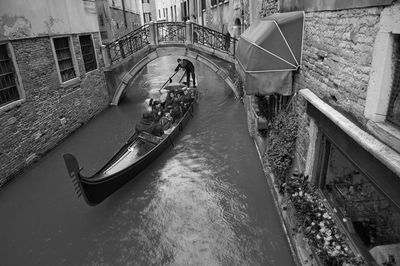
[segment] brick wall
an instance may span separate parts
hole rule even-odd
[[[80,73],[80,81],[70,86],[63,88],[60,84],[56,68],[56,64],[51,47],[51,41],[49,37],[34,38],[11,41],[15,54],[26,96],[26,101],[19,106],[0,114],[0,186],[3,184],[21,169],[48,151],[77,128],[107,107],[109,100],[102,68],[104,64],[101,57],[98,34],[93,35],[96,47],[99,69],[85,74],[78,36],[73,35],[73,42]]]
[[[306,13],[303,55],[303,64],[301,70],[295,79],[295,90],[307,88],[336,108],[353,121],[365,125],[364,109],[371,67],[372,55],[375,38],[378,31],[378,24],[382,8],[368,8],[364,9],[355,9],[332,12],[322,12]]]
[[[378,24],[383,7],[352,9],[336,11],[314,12],[305,13],[305,27],[302,66],[300,70],[294,74],[294,90],[309,89],[348,118],[361,127],[365,127],[367,121],[364,115],[364,111],[372,59],[372,55],[375,39],[379,29]],[[297,153],[300,167],[304,166],[309,139],[307,129],[309,121],[305,114],[305,110],[302,106],[306,106],[302,99],[298,101],[298,110],[301,121],[299,131],[299,137]],[[260,13],[261,18],[277,12],[277,2],[273,0],[264,0],[262,9]]]
[[[263,0],[262,3],[262,7],[260,13],[260,17],[265,17],[278,12],[278,1],[274,0]]]
[[[113,20],[112,25],[112,30],[114,34],[114,38],[117,39],[122,36],[128,33],[137,28],[141,26],[140,16],[139,14],[128,11],[125,12],[127,23],[127,28],[125,28],[125,23],[124,19],[123,10],[114,7],[110,7],[110,12],[112,20]]]

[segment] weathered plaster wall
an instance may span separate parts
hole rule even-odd
[[[111,7],[110,12],[112,20],[112,31],[114,34],[114,38],[117,39],[139,27],[140,27],[141,23],[140,20],[140,16],[139,14],[128,11],[125,12],[125,14],[127,22],[127,27],[125,27],[125,22],[123,12],[123,10],[116,8]]]
[[[233,29],[232,27],[234,24],[236,16],[240,18],[240,13],[238,9],[239,7],[236,1],[229,1],[229,2],[217,5],[218,6],[211,7],[211,0],[207,0],[207,8],[205,14],[205,26],[220,32],[226,33],[227,29],[233,37]]]
[[[95,5],[94,1],[68,0],[28,0],[24,1],[2,0],[0,3],[0,39],[15,39],[48,35],[88,32],[98,32],[99,30]]]
[[[73,43],[80,74],[78,82],[66,87],[60,86],[55,60],[51,47],[51,41],[49,37],[28,38],[11,42],[15,53],[16,61],[19,67],[26,96],[26,101],[14,108],[0,113],[0,187],[16,173],[46,152],[96,114],[107,108],[109,100],[103,72],[104,63],[101,56],[99,34],[94,34],[93,37],[98,58],[99,69],[85,73],[78,35],[72,35]]]

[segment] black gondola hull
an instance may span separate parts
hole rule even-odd
[[[80,170],[78,162],[74,156],[70,154],[64,154],[64,158],[69,174],[73,181],[76,191],[77,189],[78,196],[82,194],[88,204],[92,206],[99,204],[116,191],[130,181],[157,158],[165,149],[172,145],[173,141],[179,134],[183,127],[190,119],[193,115],[194,106],[195,102],[193,102],[178,124],[170,134],[166,137],[144,156],[133,164],[123,170],[108,176],[99,178],[95,175],[91,177],[85,177],[80,174]],[[129,143],[122,147],[121,149],[114,157],[118,158],[118,154],[123,153],[124,150]],[[113,159],[102,168],[103,169],[108,165],[113,164]],[[131,138],[130,142],[132,142],[137,134]]]

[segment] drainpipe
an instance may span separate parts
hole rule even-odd
[[[123,15],[124,17],[125,28],[129,27],[127,25],[127,21],[125,11],[126,13],[125,6],[125,0],[122,0]]]

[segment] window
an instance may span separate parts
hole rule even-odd
[[[163,17],[167,16],[165,14],[165,8],[163,8]]]
[[[158,12],[159,14],[159,18],[161,18],[161,13],[159,8]]]
[[[379,261],[383,255],[389,260],[391,254],[388,249],[388,245],[399,246],[400,240],[400,212],[375,186],[331,141],[323,136],[322,141],[323,156],[321,156],[322,164],[320,186],[323,192],[331,206],[336,208],[338,216],[342,219],[345,218],[346,226],[352,238],[363,254],[367,259]]]
[[[20,99],[20,96],[18,91],[17,82],[17,78],[16,73],[12,59],[11,59],[7,44],[1,44],[0,47],[0,107],[7,104]]]
[[[79,37],[82,54],[82,56],[84,63],[85,71],[88,72],[97,69],[97,64],[95,52],[93,45],[93,41],[92,40],[91,35],[83,35],[79,36]]]
[[[174,20],[173,8],[171,5],[171,21],[175,21]]]
[[[150,3],[150,0],[142,0],[142,3]]]
[[[177,14],[176,9],[176,5],[174,5],[175,21],[177,21]]]
[[[276,116],[277,116],[280,111],[286,108],[290,102],[291,96],[286,96],[275,93],[275,94],[270,95],[266,96],[260,95],[255,95],[255,101],[257,104],[260,115],[261,115],[269,122],[267,123],[271,123]]]
[[[150,22],[151,20],[151,14],[149,13],[143,13],[144,21],[144,23]]]
[[[59,68],[59,72],[61,77],[61,82],[65,82],[72,79],[76,77],[76,73],[74,68],[74,64],[70,48],[70,44],[69,37],[63,37],[59,38],[55,38],[53,39],[54,47],[56,54]]]
[[[400,34],[395,34],[393,37],[394,40],[393,45],[393,54],[392,58],[393,66],[393,71],[392,75],[393,75],[389,105],[388,107],[387,118],[388,121],[393,123],[398,126],[400,126]]]
[[[379,25],[380,30],[376,34],[372,59],[371,68],[364,111],[364,115],[368,119],[367,126],[370,132],[383,142],[400,153],[400,119],[399,111],[400,107],[399,90],[399,51],[400,41],[399,32],[397,28],[398,13],[396,13],[396,7],[392,5],[384,8],[381,15]]]

